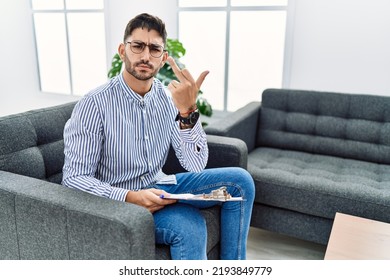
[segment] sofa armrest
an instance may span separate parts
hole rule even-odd
[[[153,217],[147,209],[128,203],[120,202],[100,197],[52,183],[33,178],[2,171],[0,171],[0,223],[2,228],[0,232],[0,259],[155,259],[155,242]]]
[[[207,135],[217,135],[238,138],[244,141],[246,144],[249,152],[253,150],[255,147],[258,124],[259,117],[261,108],[261,102],[252,102],[234,112],[228,115],[228,117],[210,124],[204,128]]]
[[[246,144],[241,139],[235,138],[212,135],[207,135],[209,150],[209,157],[208,162],[206,168],[225,167],[241,167],[245,169],[247,168],[248,156],[248,150]]]
[[[209,151],[209,155],[208,162],[206,168],[226,167],[230,166],[247,168],[247,154],[248,156],[247,148],[245,144],[242,140],[234,138],[222,137],[224,136],[207,135],[207,140]],[[171,147],[167,158],[166,163],[163,168],[163,172],[167,174],[174,174],[183,172],[187,172],[180,164],[178,160],[172,147]]]

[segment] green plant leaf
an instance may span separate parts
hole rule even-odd
[[[119,54],[117,52],[112,59],[111,66],[111,68],[108,73],[108,78],[112,78],[118,75],[121,71],[123,62],[120,58]]]
[[[197,106],[200,113],[204,115],[209,117],[212,116],[213,111],[212,108],[212,107],[208,101],[200,95],[198,95],[197,100]]]
[[[183,45],[179,40],[175,39],[169,39],[168,37],[167,42],[167,44],[166,48],[170,56],[171,56],[177,60],[185,55],[186,51],[186,50],[183,46]]]

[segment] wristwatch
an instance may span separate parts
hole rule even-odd
[[[186,125],[190,125],[195,124],[198,120],[200,115],[198,111],[198,109],[196,109],[196,110],[192,112],[186,117],[182,117],[180,114],[180,111],[176,117],[175,121],[179,121],[178,120],[183,124]]]

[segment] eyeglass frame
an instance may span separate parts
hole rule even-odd
[[[130,44],[130,50],[135,54],[140,54],[144,51],[147,46],[149,50],[149,53],[152,57],[157,58],[159,58],[168,50],[164,49],[164,46],[157,44],[148,44],[142,41],[136,40],[132,40],[134,41],[128,41],[124,43],[126,44]],[[157,47],[157,46],[162,48],[161,54],[160,55],[156,57],[157,56],[152,55],[151,51],[151,47],[155,46],[153,47]],[[142,45],[142,48],[140,52],[138,53],[133,51],[132,47],[131,46],[132,43],[139,43],[137,44]]]

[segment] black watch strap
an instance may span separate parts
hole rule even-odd
[[[198,120],[200,115],[198,111],[199,110],[196,110],[192,112],[186,117],[182,117],[180,114],[180,111],[176,117],[175,121],[179,121],[183,124],[186,125],[190,125],[195,124]]]

